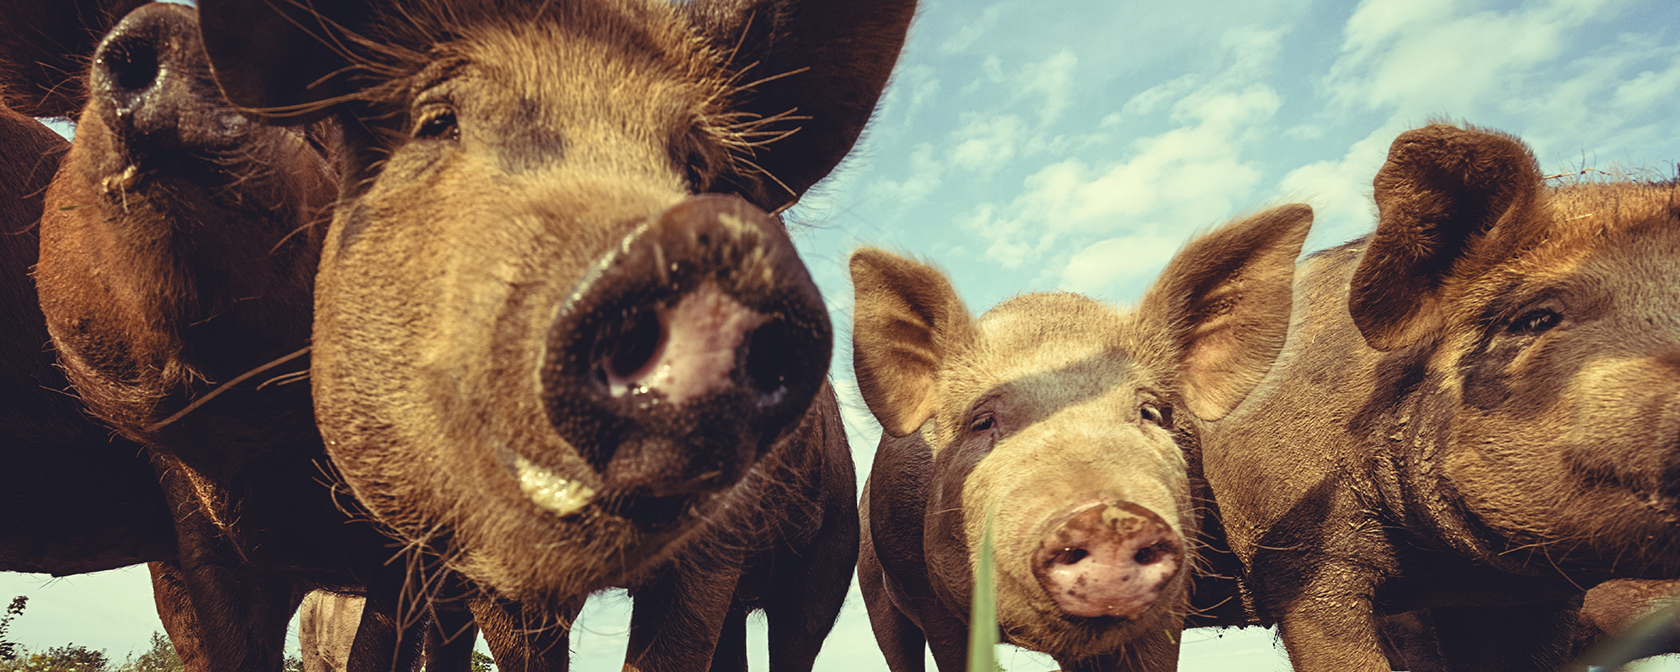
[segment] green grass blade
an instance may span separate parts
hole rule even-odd
[[[1002,669],[996,657],[996,646],[998,639],[995,593],[995,559],[993,551],[993,516],[988,513],[981,541],[971,604],[968,665],[967,672],[998,672]]]

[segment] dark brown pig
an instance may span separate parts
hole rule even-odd
[[[95,571],[174,556],[173,522],[144,451],[136,443],[110,437],[110,430],[88,416],[56,362],[29,272],[38,258],[43,195],[70,144],[30,116],[69,116],[76,107],[34,85],[21,68],[69,61],[54,54],[90,53],[97,38],[127,8],[119,2],[108,8],[89,3],[60,2],[35,5],[0,4],[0,82],[0,274],[0,392],[0,471],[9,477],[0,492],[0,571],[42,572],[63,575]]]
[[[921,670],[925,640],[941,671],[964,670],[971,588],[986,517],[994,516],[998,619],[1003,641],[1051,654],[1067,670],[1172,669],[1198,559],[1201,509],[1191,482],[1200,427],[1233,407],[1270,366],[1286,332],[1292,268],[1311,223],[1311,209],[1297,205],[1280,207],[1221,228],[1192,242],[1173,260],[1136,309],[1123,310],[1074,294],[1032,294],[1009,300],[975,319],[939,271],[877,250],[860,250],[850,261],[856,293],[855,367],[863,397],[885,430],[863,498],[866,529],[858,570],[876,636],[894,671]]]
[[[658,3],[635,0],[403,2],[294,4],[204,1],[205,39],[220,83],[233,101],[285,124],[332,115],[345,132],[344,180],[318,278],[312,371],[317,416],[335,466],[377,521],[410,547],[435,555],[486,593],[473,609],[488,636],[510,624],[556,624],[542,633],[563,665],[565,626],[585,595],[608,586],[629,586],[636,602],[627,664],[639,670],[744,665],[744,615],[762,606],[769,616],[772,666],[808,669],[842,602],[856,550],[855,481],[832,393],[824,382],[832,338],[823,303],[773,211],[783,208],[842,159],[866,123],[898,52],[913,6],[904,0],[845,5],[802,1]],[[536,665],[529,657],[513,661],[492,642],[505,667]]]
[[[1386,670],[1376,617],[1428,607],[1444,664],[1455,670],[1554,669],[1567,661],[1585,588],[1612,577],[1673,578],[1680,569],[1680,316],[1680,192],[1674,183],[1609,182],[1547,187],[1527,147],[1506,135],[1437,125],[1401,134],[1374,183],[1380,223],[1374,236],[1312,256],[1300,266],[1289,342],[1271,372],[1242,405],[1207,433],[1204,461],[1234,551],[1245,562],[1260,617],[1280,623],[1282,638],[1299,670]]]
[[[58,359],[87,410],[145,449],[173,518],[171,559],[151,565],[160,616],[190,670],[271,670],[280,665],[287,620],[306,589],[319,586],[385,596],[364,629],[368,670],[389,667],[393,656],[413,655],[423,631],[415,629],[406,653],[398,654],[396,602],[407,568],[389,565],[388,540],[335,500],[306,385],[283,383],[306,370],[308,360],[295,358],[309,343],[313,281],[323,227],[314,226],[336,195],[336,178],[325,152],[333,133],[326,124],[303,130],[269,128],[227,105],[214,84],[199,44],[194,10],[178,5],[149,5],[127,15],[96,47],[82,85],[66,88],[86,92],[74,143],[46,194],[35,277],[40,309]]]

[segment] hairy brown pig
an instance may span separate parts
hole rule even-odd
[[[296,5],[211,0],[202,4],[206,43],[220,83],[232,100],[281,124],[332,116],[345,131],[343,179],[318,278],[311,378],[327,449],[357,498],[390,533],[462,574],[495,603],[474,603],[481,627],[538,622],[563,666],[566,626],[587,593],[627,585],[636,601],[627,664],[642,670],[744,665],[744,618],[751,608],[768,611],[773,665],[808,669],[842,602],[856,549],[855,479],[826,374],[832,337],[824,305],[774,212],[787,205],[843,158],[867,121],[896,56],[913,8],[906,0],[843,5],[795,0],[669,4],[637,0],[544,2],[432,1]]]
[[[1260,617],[1278,624],[1297,670],[1388,670],[1378,635],[1378,616],[1428,608],[1445,666],[1470,670],[1553,670],[1568,660],[1583,592],[1610,577],[1665,579],[1680,576],[1680,320],[1680,186],[1615,180],[1548,187],[1527,147],[1509,135],[1435,124],[1399,135],[1374,183],[1380,222],[1373,236],[1311,256],[1300,265],[1289,342],[1265,380],[1203,439],[1204,463],[1232,548],[1244,562]]]

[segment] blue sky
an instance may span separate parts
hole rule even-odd
[[[1672,178],[1680,152],[1680,4],[1669,0],[1561,0],[1530,2],[1455,0],[1204,0],[1173,3],[985,0],[923,3],[896,75],[864,142],[847,163],[791,213],[796,238],[841,331],[833,369],[860,474],[867,472],[880,431],[857,396],[850,368],[851,297],[845,262],[852,249],[868,244],[915,254],[942,265],[975,312],[1020,292],[1065,289],[1124,303],[1133,301],[1188,236],[1240,214],[1283,202],[1309,202],[1318,213],[1309,249],[1328,246],[1368,232],[1373,222],[1369,185],[1395,134],[1437,119],[1463,121],[1516,134],[1528,141],[1548,174],[1594,169]],[[43,647],[71,641],[110,650],[118,659],[159,627],[146,595],[145,571],[134,569],[41,584],[41,577],[0,573],[0,597],[28,593],[36,599],[13,631],[26,645]],[[1287,670],[1267,631],[1187,633],[1182,670]],[[577,670],[613,669],[622,655],[628,606],[622,597],[594,600],[579,625]],[[817,664],[823,670],[884,670],[855,593]],[[1005,667],[1021,672],[1054,669],[1053,662],[1021,654],[1004,656]],[[755,630],[756,669],[762,669],[762,626]]]

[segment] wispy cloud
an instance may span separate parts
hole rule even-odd
[[[1166,111],[1172,129],[1132,142],[1129,159],[1098,166],[1079,158],[1048,164],[1024,180],[1020,194],[1007,204],[981,203],[965,220],[969,227],[990,241],[987,257],[1008,267],[1017,267],[1070,237],[1076,242],[1091,237],[1127,232],[1139,235],[1158,235],[1158,228],[1179,229],[1206,225],[1235,211],[1259,183],[1260,171],[1242,152],[1254,143],[1259,128],[1270,121],[1283,101],[1276,91],[1258,80],[1281,35],[1278,31],[1234,30],[1225,42],[1229,55],[1225,69],[1205,75],[1182,77],[1136,96],[1122,108],[1122,115],[1146,116]]]

